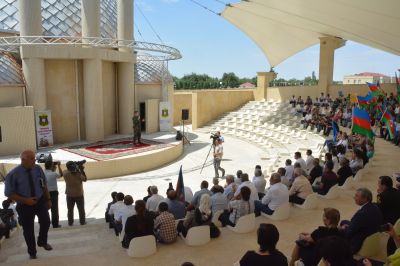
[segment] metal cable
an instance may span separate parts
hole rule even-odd
[[[214,14],[219,16],[220,14],[212,10],[206,6],[200,3],[195,0],[188,0],[190,1],[206,10]]]
[[[154,28],[150,22],[144,14],[140,8],[136,3],[135,5],[137,9],[138,9],[140,13],[144,18],[145,20],[149,25],[153,32],[161,43],[164,44],[163,40],[161,38]]]

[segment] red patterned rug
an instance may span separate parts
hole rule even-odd
[[[150,140],[146,140],[142,139],[142,144],[133,147],[133,143],[132,139],[126,138],[124,139],[113,140],[107,141],[102,141],[95,143],[82,145],[72,146],[67,148],[63,148],[63,150],[98,161],[108,160],[120,157],[141,153],[154,150],[160,149],[172,146],[171,144],[167,144],[154,141]]]

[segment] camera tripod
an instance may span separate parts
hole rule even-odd
[[[206,157],[204,162],[200,171],[200,175],[201,174],[203,170],[209,156],[212,148],[216,149],[215,148],[214,143],[214,139],[212,144],[211,142],[211,145]]]

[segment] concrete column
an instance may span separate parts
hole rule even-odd
[[[333,80],[334,60],[334,56],[335,50],[345,45],[345,40],[335,37],[330,36],[326,37],[320,37],[320,51],[319,74],[319,79],[318,86],[321,92],[328,93],[329,86],[331,85]]]
[[[118,122],[119,127],[118,132],[121,134],[133,134],[133,129],[132,120],[134,109],[134,92],[135,88],[134,83],[134,63],[117,63],[117,68],[118,76],[117,74],[118,82],[118,115],[119,113]]]
[[[44,60],[35,58],[23,58],[22,63],[23,73],[25,78],[26,84],[26,88],[27,106],[33,106],[36,111],[42,111],[47,109],[47,97],[45,79],[45,71]]]
[[[26,83],[27,99],[27,105],[33,106],[35,110],[47,110],[47,99],[45,81],[45,67],[44,60],[39,58],[24,58],[23,46],[21,48],[22,67]],[[20,21],[20,36],[42,36],[42,28],[41,5],[41,0],[18,0],[19,7]]]
[[[254,96],[255,100],[258,100],[267,99],[267,88],[269,87],[269,83],[274,80],[277,76],[278,75],[274,72],[257,72],[257,87],[255,90]]]
[[[117,38],[120,40],[133,40],[134,38],[133,33],[134,13],[134,9],[133,0],[117,0]],[[131,52],[131,49],[121,48],[120,50]]]
[[[98,141],[104,139],[104,128],[103,97],[102,74],[102,61],[99,59],[87,59],[83,61],[83,74],[84,96],[84,106],[85,122],[86,140],[91,142],[92,141]]]
[[[41,0],[19,0],[20,27],[20,36],[42,36],[42,28],[41,5]]]
[[[117,74],[118,82],[118,105],[119,115],[118,119],[119,123],[119,127],[118,132],[121,134],[132,134],[133,130],[131,117],[132,118],[135,105],[134,99],[135,99],[134,62],[130,63],[117,63],[118,75]],[[117,0],[117,38],[120,40],[127,40],[129,41],[134,39],[133,32],[133,19],[134,15],[133,6],[133,0]],[[119,52],[133,53],[132,49],[126,48],[120,48]]]
[[[81,17],[82,33],[82,37],[100,37],[100,0],[81,0]]]

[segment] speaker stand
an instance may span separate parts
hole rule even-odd
[[[182,139],[183,145],[187,144],[191,145],[190,141],[189,140],[185,134],[185,127],[184,120],[182,120]]]

